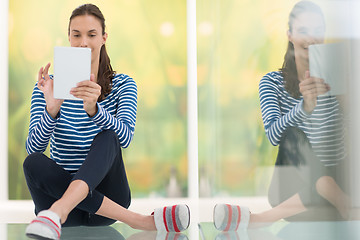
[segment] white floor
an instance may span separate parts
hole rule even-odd
[[[174,199],[164,198],[151,198],[133,199],[129,209],[136,212],[144,214],[151,214],[154,209],[159,207],[177,204],[186,204],[190,207],[192,222],[208,222],[212,221],[213,207],[218,203],[227,203],[248,206],[252,212],[259,212],[271,208],[265,196],[263,197],[254,197],[232,198],[202,198],[198,200],[183,198]],[[34,217],[34,206],[31,200],[15,200],[11,201],[0,201],[0,223],[29,223]]]

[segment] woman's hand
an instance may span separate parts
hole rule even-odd
[[[39,89],[43,92],[46,103],[46,109],[48,113],[49,113],[51,117],[55,118],[60,110],[60,108],[64,100],[60,99],[55,99],[53,95],[53,81],[50,77],[48,73],[49,68],[51,64],[49,62],[45,67],[45,68],[41,67],[38,73],[38,83],[37,85]]]
[[[330,90],[330,86],[326,83],[325,83],[323,79],[312,77],[310,77],[310,75],[309,71],[305,71],[305,78],[304,80],[300,82],[299,87],[300,93],[302,94],[304,101],[304,109],[307,113],[311,113],[314,109],[316,107],[317,101],[317,97],[320,95],[324,94]]]
[[[101,86],[95,82],[95,78],[93,73],[92,75],[91,73],[90,80],[83,81],[78,83],[76,87],[71,89],[70,93],[75,97],[79,98],[83,100],[83,107],[87,114],[91,117],[95,115],[98,109],[96,104],[98,99],[101,94]]]

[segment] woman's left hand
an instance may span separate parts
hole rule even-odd
[[[299,83],[299,90],[302,95],[303,95],[304,103],[304,110],[309,114],[313,111],[317,104],[317,97],[320,95],[324,94],[330,90],[330,86],[326,83],[325,83],[323,79],[312,77],[310,77],[310,75],[309,71],[305,71],[305,79]]]
[[[70,92],[73,96],[79,98],[83,100],[83,107],[84,109],[90,117],[94,116],[97,112],[97,104],[96,104],[98,99],[101,94],[101,86],[95,82],[95,78],[93,73],[92,75],[91,73],[90,80],[86,80],[78,83],[76,87],[72,88]]]

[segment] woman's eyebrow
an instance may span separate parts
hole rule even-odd
[[[97,30],[96,29],[92,29],[87,32],[97,32]],[[80,31],[79,30],[73,29],[72,32],[75,32],[80,33]]]

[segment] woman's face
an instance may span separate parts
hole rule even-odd
[[[92,57],[91,62],[99,62],[99,58],[101,46],[105,43],[107,38],[107,34],[102,35],[102,29],[100,21],[95,17],[91,15],[83,15],[81,16],[77,16],[72,19],[70,23],[69,34],[69,42],[72,47],[85,47],[90,48],[92,53]]]
[[[319,44],[324,42],[325,24],[322,16],[316,13],[312,12],[305,12],[298,15],[294,20],[292,26],[292,31],[288,33],[289,41],[293,43],[294,47],[295,55],[295,59],[303,60],[308,62],[308,49],[309,45],[315,44]]]

